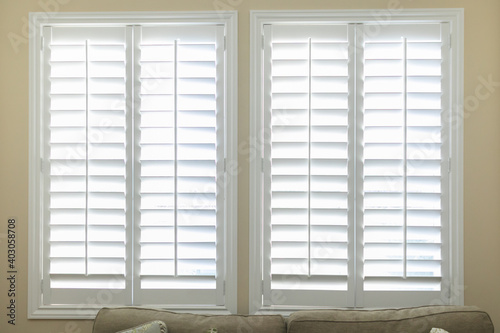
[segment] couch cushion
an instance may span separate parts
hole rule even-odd
[[[286,325],[283,317],[279,315],[267,315],[263,316],[259,315],[248,316],[238,315],[205,315],[182,313],[176,313],[164,310],[150,309],[135,307],[122,307],[120,308],[104,308],[99,311],[94,322],[93,333],[113,333],[151,321],[159,320],[165,323],[169,333],[203,333],[212,328],[216,328],[219,333],[239,332],[244,333],[286,333]]]
[[[397,309],[371,310],[320,310],[295,312],[287,318],[288,328],[288,333],[349,333],[353,332],[360,333],[376,333],[380,332],[395,333],[429,333],[433,327],[438,327],[453,333],[493,333],[493,325],[488,314],[475,307],[465,306],[426,306],[422,307]]]

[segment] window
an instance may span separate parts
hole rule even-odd
[[[168,308],[235,312],[235,294],[236,178],[226,167],[236,162],[236,42],[236,14],[229,13],[57,14],[48,19],[39,13],[32,17],[38,36],[32,40],[31,66],[30,244],[30,316],[34,318],[61,317],[89,317],[102,305],[154,305]]]
[[[373,13],[357,11],[335,12],[252,12],[252,82],[251,133],[256,152],[251,164],[250,212],[251,229],[251,311],[279,310],[309,307],[391,307],[420,305],[438,302],[448,304],[464,302],[455,292],[463,280],[460,255],[462,222],[461,203],[461,131],[454,121],[460,113],[462,67],[461,63],[462,11],[393,11],[388,21],[375,20]]]

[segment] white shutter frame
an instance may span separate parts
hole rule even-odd
[[[256,153],[256,158],[250,160],[250,244],[257,245],[250,248],[250,313],[266,313],[278,311],[288,313],[294,309],[308,308],[300,305],[295,307],[281,306],[276,302],[273,306],[267,306],[262,303],[262,296],[265,292],[263,280],[266,276],[264,263],[268,255],[263,247],[265,241],[262,226],[264,194],[262,167],[264,163],[262,159],[263,154],[262,135],[264,119],[261,113],[265,93],[262,88],[263,77],[262,76],[263,60],[261,56],[263,45],[262,31],[266,25],[280,24],[331,23],[343,23],[350,22],[375,25],[370,35],[376,34],[378,30],[392,23],[411,23],[448,22],[452,36],[449,52],[450,60],[450,74],[454,78],[449,84],[451,94],[450,98],[452,107],[443,114],[448,125],[453,124],[446,138],[451,158],[448,160],[450,173],[449,194],[449,218],[444,228],[449,228],[449,243],[443,242],[444,250],[450,250],[448,261],[443,268],[451,273],[449,280],[444,281],[445,290],[452,290],[448,299],[443,293],[435,301],[441,304],[463,304],[463,239],[462,235],[463,221],[462,203],[463,161],[463,130],[461,123],[463,92],[463,9],[445,9],[435,10],[405,9],[394,15],[390,23],[373,20],[373,11],[363,10],[280,11],[251,11],[251,37],[250,118],[250,132],[252,152]],[[387,292],[385,300],[389,302],[397,298],[397,292]],[[358,273],[357,285],[362,287],[362,276]],[[356,301],[362,307],[363,297],[359,295]],[[363,228],[357,224],[358,234]],[[358,256],[357,261],[362,264],[363,259]],[[358,167],[358,179],[362,173]],[[362,211],[358,210],[355,214],[359,215]],[[279,300],[279,293],[274,296]],[[363,193],[359,190],[357,196]],[[446,186],[444,181],[441,185]]]
[[[264,204],[263,215],[263,252],[267,255],[263,263],[263,281],[262,285],[263,305],[270,305],[272,300],[271,297],[271,261],[267,257],[271,254],[271,209]],[[264,129],[262,134],[264,155],[262,161],[262,166],[263,184],[271,184],[271,155],[271,143],[269,139],[271,135],[271,117],[270,112],[265,112],[263,118],[263,125]],[[271,66],[271,56],[263,58],[263,73],[268,73],[269,76],[263,78],[264,82],[263,89],[264,110],[269,110],[271,107],[270,93],[271,89],[270,84]],[[271,54],[272,30],[272,25],[265,25],[263,28],[263,34],[261,35],[264,54]],[[263,185],[263,203],[269,203],[271,200],[271,188]]]
[[[75,290],[77,298],[86,300],[75,304],[47,304],[47,294],[44,290],[48,284],[48,280],[44,278],[43,257],[44,233],[48,234],[40,222],[44,219],[39,213],[43,211],[44,183],[42,172],[49,166],[43,160],[43,131],[42,127],[45,122],[43,108],[44,98],[43,27],[75,27],[79,26],[92,27],[98,31],[106,21],[106,27],[128,27],[132,30],[133,26],[170,25],[178,23],[183,26],[210,25],[219,25],[225,32],[223,53],[226,85],[217,92],[219,98],[224,104],[224,117],[220,121],[226,130],[223,140],[224,149],[221,153],[224,158],[220,160],[219,170],[223,170],[218,186],[227,194],[218,205],[223,208],[223,219],[217,232],[222,236],[220,240],[224,256],[220,259],[223,263],[218,284],[220,298],[212,305],[166,305],[173,310],[189,310],[190,312],[227,314],[236,312],[236,268],[237,220],[237,147],[237,88],[237,11],[232,11],[218,12],[174,12],[82,13],[56,13],[47,19],[46,13],[30,13],[30,27],[33,23],[34,38],[30,38],[30,147],[29,245],[29,288],[28,317],[32,319],[67,318],[92,319],[103,304],[114,303],[118,305],[132,305],[131,296],[122,302],[121,297],[115,290],[100,289],[96,297]],[[135,107],[131,93],[125,103],[130,108]],[[125,126],[129,129],[133,129],[131,117]],[[129,39],[128,50],[132,51],[133,47]],[[128,79],[129,90],[134,81]],[[134,244],[129,237],[127,244]],[[132,258],[130,248],[127,257]],[[132,205],[128,204],[128,209],[132,210]],[[132,268],[127,268],[127,273],[131,272]],[[197,298],[194,291],[192,299]]]

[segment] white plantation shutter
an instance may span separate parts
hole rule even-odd
[[[262,82],[264,139],[262,178],[263,200],[263,306],[407,306],[427,304],[440,299],[448,287],[448,235],[449,147],[447,117],[450,97],[449,52],[449,28],[447,23],[375,24],[327,24],[320,22],[313,24],[263,24]]]
[[[226,172],[226,163],[233,167],[236,160],[235,98],[233,84],[235,80],[235,13],[185,14],[163,14],[153,19],[149,15],[125,14],[111,17],[109,23],[96,23],[91,14],[58,17],[51,25],[38,23],[41,44],[31,50],[41,49],[35,60],[35,99],[41,103],[31,108],[32,123],[30,188],[36,193],[30,201],[30,236],[41,253],[32,252],[31,262],[32,313],[40,318],[64,316],[89,317],[103,305],[159,305],[173,309],[211,310],[223,313],[235,310],[235,268],[236,218],[236,174]]]
[[[135,298],[139,304],[150,303],[160,303],[166,299],[173,304],[191,304],[196,300],[197,304],[221,305],[223,301],[223,262],[218,260],[221,254],[222,225],[217,225],[223,221],[223,192],[222,181],[224,157],[224,107],[222,97],[223,88],[224,26],[209,26],[173,27],[137,27],[135,32],[140,91],[136,92],[140,119],[137,127],[136,168],[138,178],[136,183],[137,227],[140,249],[136,255],[139,269],[135,272],[138,277]]]
[[[45,119],[44,176],[47,187],[45,218],[48,222],[45,252],[44,300],[45,304],[85,303],[103,289],[115,289],[113,302],[124,302],[130,292],[130,284],[125,280],[130,271],[126,246],[130,233],[130,217],[127,213],[131,203],[130,188],[126,182],[131,166],[131,153],[125,107],[130,86],[127,80],[127,63],[129,54],[125,44],[130,31],[125,28],[105,28],[49,27],[44,30],[44,49],[46,84],[45,106],[47,111]]]
[[[353,217],[352,200],[348,199],[353,190],[353,155],[352,130],[348,125],[352,120],[353,94],[349,95],[349,88],[354,83],[353,63],[349,58],[349,45],[353,39],[353,27],[346,25],[266,25],[264,29],[265,94],[264,105],[265,110],[264,123],[270,140],[264,149],[264,180],[265,252],[270,255],[265,263],[264,288],[264,304],[271,304],[274,294],[283,295],[284,305],[326,305],[334,303],[338,305],[352,304],[353,294],[352,263],[349,259],[349,253],[353,251]]]
[[[399,304],[391,297],[383,298],[381,292],[396,291],[406,300],[398,302],[406,305],[421,304],[440,297],[443,289],[443,277],[447,277],[447,244],[445,236],[447,232],[448,146],[448,130],[443,124],[449,98],[449,75],[447,71],[449,47],[449,33],[447,24],[388,25],[375,35],[369,34],[370,26],[361,27],[359,32],[363,37],[363,108],[359,115],[362,120],[361,146],[358,153],[360,193],[358,204],[359,217],[358,225],[363,241],[360,269],[360,285],[362,277],[363,301],[364,306]]]

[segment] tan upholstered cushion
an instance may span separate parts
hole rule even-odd
[[[288,327],[288,333],[372,333],[384,332],[391,333],[429,333],[433,327],[439,327],[451,333],[493,333],[493,325],[488,314],[475,307],[433,306],[411,308],[383,310],[343,310],[303,311],[295,312],[287,319]]]
[[[169,333],[203,333],[210,329],[215,328],[218,333],[240,332],[243,333],[286,333],[286,326],[283,317],[278,315],[260,316],[224,315],[219,316],[215,315],[206,315],[175,313],[169,311],[131,307],[123,307],[121,308],[104,308],[99,311],[94,322],[93,333],[113,333],[151,321],[155,320],[159,320],[165,323]]]

